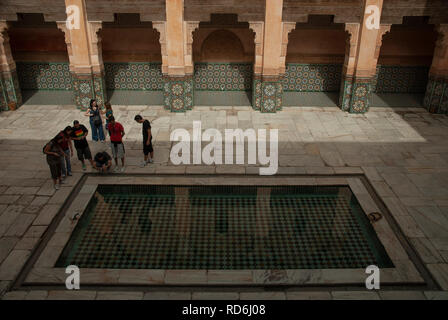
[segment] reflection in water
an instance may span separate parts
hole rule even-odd
[[[158,187],[154,186],[100,186],[75,230],[57,265],[75,264],[81,267],[102,268],[196,269],[272,269],[363,268],[367,265],[391,266],[390,261],[350,189],[345,187],[271,187],[211,186]]]

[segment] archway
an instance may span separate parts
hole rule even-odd
[[[307,23],[297,23],[295,28],[289,35],[286,57],[286,71],[283,80],[283,105],[288,106],[337,106],[341,78],[342,66],[344,61],[346,40],[348,36],[345,31],[343,24],[338,24],[333,22],[334,17],[327,15],[310,15]]]
[[[69,61],[67,49],[63,32],[58,29],[56,22],[45,22],[43,14],[25,13],[23,14],[18,14],[18,21],[10,22],[10,27],[8,30],[12,54],[17,66],[17,73],[24,103],[33,104],[73,104],[73,90],[72,79],[69,67]]]
[[[228,14],[219,15],[211,14],[211,22],[201,22],[198,29],[193,34],[193,44],[192,49],[194,65],[194,95],[195,105],[220,106],[238,105],[251,106],[253,73],[253,66],[255,54],[254,32],[250,30],[248,23],[238,22],[236,15]]]
[[[431,65],[437,36],[433,25],[428,24],[426,17],[404,17],[402,24],[393,24],[388,32],[383,37],[377,65],[377,70],[373,86],[372,107],[422,107],[428,78],[429,69]]]
[[[162,66],[161,46],[159,40],[160,35],[153,27],[151,22],[141,22],[139,14],[127,14],[115,14],[114,22],[104,22],[102,28],[99,33],[102,41],[102,52],[105,70],[105,75],[106,87],[109,99],[112,104],[135,105],[149,104],[154,105],[163,105],[163,83],[161,66]]]

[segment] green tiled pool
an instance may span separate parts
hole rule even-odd
[[[57,262],[56,267],[75,265],[81,268],[157,269],[300,269],[361,268],[374,264],[381,268],[389,267],[393,265],[354,195],[348,186],[199,186],[99,185],[96,191]]]

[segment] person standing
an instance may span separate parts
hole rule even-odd
[[[44,147],[43,151],[46,156],[47,163],[50,169],[52,179],[54,183],[54,188],[58,191],[60,188],[60,184],[62,184],[62,163],[61,158],[65,157],[65,152],[61,149],[60,144],[62,143],[63,137],[59,134],[48,142]]]
[[[124,128],[119,122],[115,121],[114,115],[109,118],[109,123],[107,127],[110,136],[112,153],[116,166],[114,170],[115,172],[119,172],[118,163],[118,158],[121,158],[122,167],[121,172],[125,172],[125,150],[124,145],[122,139],[125,134]]]
[[[100,108],[99,107],[95,99],[91,99],[89,107],[84,115],[89,116],[91,128],[92,130],[92,138],[95,142],[96,141],[100,140],[101,142],[105,142],[105,138],[103,129],[103,125]]]
[[[106,129],[105,136],[107,136],[107,132],[108,132],[107,128],[109,123],[109,119],[112,115],[113,117],[113,111],[110,103],[108,102],[106,103],[105,104],[105,110],[101,110],[101,114],[105,115],[106,123]]]
[[[143,146],[144,160],[141,164],[141,168],[147,165],[147,163],[152,163],[153,161],[154,153],[152,143],[152,139],[151,126],[149,120],[143,119],[142,115],[136,115],[134,119],[137,123],[143,124],[142,128],[143,140]]]
[[[93,162],[91,153],[87,139],[88,131],[84,125],[80,124],[78,120],[74,120],[73,125],[72,140],[74,141],[75,149],[76,149],[78,158],[81,162],[83,171],[86,171],[86,167],[84,159],[89,160],[93,168],[94,164]]]
[[[61,141],[60,146],[63,151],[65,156],[61,158],[62,177],[64,178],[67,176],[72,176],[71,167],[71,158],[73,155],[73,149],[71,141],[72,128],[68,125],[64,130],[59,133],[59,134],[62,138],[62,143]]]

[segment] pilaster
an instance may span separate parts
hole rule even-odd
[[[282,20],[283,0],[266,0],[265,5],[265,19],[263,27],[252,25],[256,34],[263,29],[263,37],[258,39],[262,49],[262,56],[261,75],[257,74],[259,65],[255,64],[255,71],[253,87],[253,108],[262,112],[274,112],[281,110],[283,93],[281,78],[281,70],[284,70],[284,58],[282,61],[282,47],[284,44],[283,38],[284,32],[284,27]]]
[[[74,95],[74,102],[77,107],[84,111],[89,105],[90,99],[96,99],[99,105],[103,105],[107,100],[107,93],[105,83],[104,65],[102,57],[102,52],[101,39],[99,32],[102,26],[102,21],[88,21],[85,3],[85,0],[66,0],[65,2],[67,7],[73,5],[78,7],[80,15],[79,28],[68,28],[65,21],[57,22],[58,28],[64,32],[70,64],[70,69],[72,76]]]
[[[16,65],[13,58],[9,42],[9,37],[7,31],[8,25],[6,21],[0,21],[0,72],[1,70],[0,79],[0,110],[14,110],[22,105],[22,97],[16,69]]]

